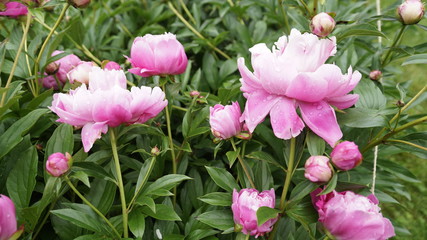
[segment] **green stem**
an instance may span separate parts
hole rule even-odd
[[[296,138],[291,138],[290,149],[289,160],[288,164],[288,168],[286,176],[282,193],[279,207],[282,212],[284,211],[284,207],[287,194],[291,181],[293,174],[294,162],[295,154]]]
[[[54,32],[59,25],[62,21],[65,16],[66,10],[70,7],[70,3],[66,3],[59,16],[57,20],[43,43],[38,55],[38,56],[35,61],[34,67],[34,71],[36,90],[34,96],[36,96],[38,95],[39,85],[38,77],[39,73],[38,74],[39,69],[38,69],[41,58],[50,39],[54,33]]]
[[[427,151],[427,147],[424,147],[417,144],[412,143],[407,141],[395,139],[390,139],[386,141],[389,142],[394,142],[406,144],[420,149],[426,151]]]
[[[32,238],[32,239],[36,239],[41,230],[48,219],[50,215],[50,212],[54,207],[57,201],[57,197],[51,204],[47,212],[38,228],[35,232],[35,233]]]
[[[310,9],[304,1],[305,0],[299,0],[299,1],[303,6],[307,12],[307,15],[310,16],[311,16],[311,12]]]
[[[154,155],[151,161],[147,172],[140,184],[140,185],[136,191],[135,194],[129,204],[127,208],[127,212],[131,212],[130,211],[132,208],[133,204],[138,196],[140,192],[145,185],[148,180],[149,176],[150,176],[153,169],[155,165],[156,159],[157,159]]]
[[[384,67],[390,62],[389,59],[391,57],[393,49],[400,41],[402,38],[404,32],[407,26],[408,25],[402,25],[401,29],[400,30],[396,36],[394,40],[394,41],[391,46],[388,50],[383,61],[382,66],[383,67]]]
[[[79,192],[71,182],[67,175],[64,178],[67,183],[70,187],[80,198],[83,202],[87,205],[104,220],[117,236],[120,240],[121,236],[117,231],[116,229],[108,219],[93,205]]]
[[[123,223],[124,237],[127,238],[128,236],[128,215],[127,211],[125,195],[123,182],[119,159],[118,154],[116,142],[115,129],[111,128],[109,130],[110,134],[110,138],[113,155],[115,166],[119,189],[121,202]]]
[[[279,1],[279,5],[281,13],[283,18],[285,30],[285,33],[288,35],[290,32],[290,28],[288,19],[285,11],[284,8],[283,0],[277,0]]]
[[[238,153],[237,157],[243,169],[245,174],[249,181],[252,188],[256,189],[256,187],[252,179],[250,174],[249,173],[248,169],[247,169],[245,164],[239,152],[239,154]],[[237,152],[237,149],[233,138],[230,138],[230,141],[232,145],[234,151]]]
[[[318,0],[314,0],[313,5],[313,15],[314,17],[317,13]]]
[[[250,234],[247,234],[245,238],[245,240],[249,240],[250,236]]]
[[[177,165],[175,153],[173,140],[172,136],[171,123],[171,115],[169,112],[169,106],[168,108],[169,103],[168,103],[165,108],[166,119],[168,136],[170,148],[171,151],[173,174],[176,174],[177,172]],[[174,196],[173,197],[173,202],[175,206],[176,200],[176,187],[174,187],[173,192]],[[166,84],[162,85],[162,88],[166,95],[166,90],[165,85]]]
[[[196,25],[196,21],[195,20],[191,13],[183,1],[184,0],[179,0],[180,4],[186,13],[187,15],[193,23],[195,25]]]
[[[6,84],[4,88],[8,88],[12,81],[13,76],[17,66],[19,59],[19,57],[21,53],[24,46],[24,44],[27,40],[27,34],[31,23],[32,15],[31,17],[31,12],[28,12],[27,17],[27,19],[25,27],[21,41],[17,51],[17,53],[8,78]],[[0,103],[0,107],[2,107],[4,106],[7,93],[7,89],[2,95],[2,97]]]

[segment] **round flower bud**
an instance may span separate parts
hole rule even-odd
[[[242,124],[240,120],[241,115],[241,111],[238,102],[233,102],[232,105],[228,105],[224,106],[220,104],[216,104],[214,107],[210,107],[210,118],[209,120],[212,132],[215,137],[221,139],[227,139],[232,137],[236,135],[241,132],[242,128]]]
[[[363,158],[362,155],[359,150],[357,145],[354,142],[344,141],[335,146],[332,152],[331,153],[331,159],[335,166],[342,170],[346,171],[352,169],[357,166],[361,163]]]
[[[121,70],[121,68],[119,64],[113,61],[108,61],[104,66],[103,68],[109,70]]]
[[[9,239],[17,230],[17,228],[16,213],[14,204],[10,198],[4,195],[0,195],[0,239],[3,240]]]
[[[59,69],[59,65],[57,63],[53,62],[50,63],[46,66],[45,71],[48,75],[52,75],[57,73]]]
[[[58,177],[62,175],[67,172],[70,168],[72,164],[72,158],[70,154],[69,153],[63,154],[59,152],[50,155],[46,163],[46,169],[49,174],[55,177]]]
[[[332,171],[330,166],[329,163],[329,158],[324,156],[310,156],[312,157],[308,158],[305,164],[305,172],[304,176],[309,180],[312,182],[316,182],[323,183],[327,182],[331,179],[332,175]]]
[[[382,72],[379,70],[372,70],[369,75],[369,78],[374,81],[378,81],[380,80],[382,76]]]
[[[155,147],[151,149],[151,155],[154,156],[158,156],[160,153],[160,151],[158,147],[156,145]]]
[[[92,62],[80,61],[77,66],[67,73],[67,76],[71,84],[73,84],[75,80],[76,81],[87,85],[89,82],[89,74],[92,70],[92,68],[94,65]]]
[[[0,16],[7,16],[12,18],[16,18],[23,15],[27,15],[28,11],[27,7],[23,4],[18,2],[12,1],[10,2],[6,2],[4,5],[4,10],[3,8],[0,12]]]
[[[423,18],[424,14],[424,6],[421,0],[407,0],[397,8],[397,12],[399,16],[400,20],[403,24],[408,25],[416,24]]]
[[[277,218],[268,219],[270,220],[259,226],[257,222],[257,217],[256,213],[259,208],[264,206],[272,208],[276,207],[275,206],[275,194],[274,189],[264,191],[260,193],[256,189],[246,188],[248,189],[243,189],[238,192],[234,188],[232,199],[232,206],[233,218],[236,225],[237,223],[237,229],[241,229],[244,234],[248,234],[256,237],[261,236],[271,231],[275,222],[277,221]]]
[[[314,16],[311,21],[310,26],[312,33],[320,37],[325,37],[329,35],[334,29],[335,25],[335,20],[328,14],[324,12],[323,12]]]
[[[194,90],[190,92],[190,96],[192,97],[196,97],[200,96],[200,92],[199,92],[195,90]]]

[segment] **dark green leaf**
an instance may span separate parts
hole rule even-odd
[[[259,208],[258,209],[256,213],[257,217],[257,222],[258,226],[260,226],[269,220],[278,217],[278,215],[281,211],[276,209],[264,206],[263,206]]]
[[[212,192],[214,193],[209,193],[202,196],[198,198],[200,200],[211,205],[218,206],[231,206],[232,202],[232,198],[231,193],[217,192]]]
[[[196,219],[214,228],[216,228],[224,231],[230,228],[233,228],[234,226],[233,216],[231,211],[229,210],[216,210],[212,211],[206,212],[198,216]]]
[[[206,166],[205,168],[206,168],[209,174],[216,184],[220,187],[229,192],[233,192],[233,189],[240,190],[240,188],[231,174],[226,170],[222,168],[210,167]]]

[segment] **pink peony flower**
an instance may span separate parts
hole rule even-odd
[[[78,127],[82,127],[82,141],[85,151],[88,152],[92,147],[95,141],[100,138],[102,133],[107,133],[109,127],[115,127],[124,124],[143,123],[159,114],[167,104],[164,92],[158,87],[152,88],[143,86],[139,88],[133,86],[130,91],[126,89],[126,76],[122,70],[108,70],[97,67],[92,67],[89,76],[89,88],[84,84],[67,94],[60,93],[54,94],[52,104],[49,108],[59,116],[58,122],[63,122]]]
[[[311,193],[312,200],[315,207],[319,214],[319,220],[328,231],[338,240],[357,240],[361,239],[368,240],[385,240],[395,235],[393,226],[389,220],[380,213],[380,207],[378,207],[378,199],[372,194],[367,197],[350,192],[352,191],[338,192],[334,191],[325,195],[315,196],[322,191],[320,188]]]
[[[46,171],[51,175],[55,177],[59,177],[65,173],[69,170],[72,164],[72,158],[70,154],[68,153],[64,154],[59,152],[55,153],[54,153],[49,156],[46,162]]]
[[[242,124],[240,120],[241,116],[241,111],[238,102],[234,102],[230,105],[224,106],[220,104],[216,104],[214,107],[210,107],[210,117],[209,121],[213,135],[218,138],[223,139],[227,139],[232,137],[236,135],[242,131]]]
[[[424,4],[420,1],[422,0],[406,0],[405,2],[400,5],[397,9],[398,14],[400,19],[403,24],[409,25],[416,24],[423,18],[425,9],[424,8]]]
[[[287,139],[298,136],[304,127],[304,122],[313,132],[321,137],[332,146],[343,136],[336,119],[334,110],[330,105],[343,109],[352,106],[358,99],[358,94],[348,94],[357,84],[361,78],[361,74],[357,71],[353,72],[350,66],[348,74],[343,75],[339,67],[333,64],[325,64],[326,60],[336,52],[335,36],[330,39],[320,39],[316,36],[308,33],[302,34],[296,29],[292,29],[289,39],[285,36],[280,38],[271,52],[264,43],[258,44],[251,48],[253,73],[245,66],[243,57],[238,59],[238,67],[241,75],[242,89],[247,100],[242,118],[252,133],[256,127],[269,113],[274,133],[278,138]],[[296,108],[300,109],[303,122],[296,112]]]
[[[166,33],[161,35],[155,35],[147,34],[142,37],[137,37],[134,41],[131,50],[131,58],[128,58],[133,67],[128,71],[134,74],[144,77],[147,77],[155,75],[175,75],[182,74],[186,69],[188,61],[182,44],[176,40],[176,36],[171,33]]]
[[[104,69],[111,70],[121,70],[121,68],[119,64],[113,61],[108,61],[108,62],[104,67]]]
[[[44,88],[54,88],[55,90],[59,89],[58,84],[64,85],[66,82],[68,78],[67,77],[68,72],[78,65],[81,61],[76,55],[72,54],[71,54],[53,62],[55,63],[57,67],[55,75],[57,79],[56,81],[53,75],[40,79]],[[62,51],[57,50],[52,53],[52,57],[53,56],[57,55],[64,52]]]
[[[8,240],[17,230],[17,228],[16,213],[14,204],[11,199],[4,195],[0,195],[0,240]]]
[[[310,26],[312,33],[320,37],[325,37],[329,35],[334,29],[335,25],[335,20],[328,14],[324,12],[323,12],[314,16],[311,21]]]
[[[17,18],[18,16],[25,15],[29,12],[28,11],[27,7],[23,4],[18,2],[12,1],[10,2],[6,2],[5,5],[6,9],[5,10],[0,12],[0,16],[6,16],[14,18]]]
[[[89,74],[91,70],[94,65],[92,62],[80,61],[77,65],[77,66],[67,73],[67,77],[72,84],[76,81],[82,83],[88,84],[89,80]]]
[[[348,170],[352,169],[357,166],[361,163],[363,158],[362,155],[359,150],[357,145],[353,142],[345,141],[336,145],[331,153],[331,159],[335,166],[342,170]]]
[[[332,171],[331,168],[328,163],[329,163],[329,158],[324,156],[310,156],[312,157],[308,158],[305,164],[305,172],[304,176],[312,182],[318,182],[323,183],[327,182],[331,179],[332,175]]]
[[[234,222],[237,224],[242,226],[242,232],[245,234],[255,235],[255,238],[262,236],[266,233],[270,232],[274,224],[277,220],[277,218],[271,219],[266,222],[260,226],[258,226],[256,213],[259,208],[264,206],[272,208],[276,207],[275,206],[275,194],[274,189],[264,191],[260,193],[255,189],[246,188],[248,189],[243,189],[238,192],[234,189],[233,191],[232,204],[231,208],[233,213]]]

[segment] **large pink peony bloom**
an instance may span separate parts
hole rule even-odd
[[[23,4],[18,2],[12,1],[10,2],[5,3],[5,4],[6,9],[4,11],[0,11],[0,16],[6,16],[14,18],[17,18],[18,16],[25,15],[29,12],[28,11],[27,7]]]
[[[137,37],[134,41],[131,50],[131,58],[128,58],[134,68],[129,69],[129,72],[143,77],[147,77],[155,75],[175,75],[182,74],[186,69],[188,61],[183,45],[177,40],[175,35],[171,33],[167,33],[160,35],[155,35],[147,34],[142,37]]]
[[[152,88],[143,86],[139,88],[133,86],[130,91],[126,89],[126,78],[123,70],[108,70],[97,67],[93,67],[89,74],[89,88],[84,84],[68,94],[58,93],[53,96],[54,99],[50,108],[54,112],[59,116],[58,122],[66,123],[78,127],[82,127],[82,142],[86,153],[90,150],[94,142],[101,137],[101,133],[106,133],[109,127],[115,127],[124,124],[143,123],[159,114],[167,104],[164,92],[158,87]]]
[[[4,195],[0,195],[0,240],[6,240],[10,238],[17,230],[17,225],[15,208],[14,204],[11,199]]]
[[[320,188],[311,193],[312,200],[315,207],[319,214],[319,220],[328,231],[339,240],[357,240],[361,239],[368,240],[385,240],[395,235],[393,226],[389,220],[380,213],[380,207],[378,207],[378,199],[372,194],[367,197],[350,192],[352,191],[338,192],[334,191],[325,195],[315,196],[322,191]]]
[[[358,94],[348,94],[357,84],[361,78],[361,74],[357,71],[353,72],[350,66],[347,74],[343,75],[339,67],[333,64],[325,64],[326,60],[336,52],[336,41],[334,37],[330,39],[320,39],[316,36],[308,33],[302,34],[297,29],[292,29],[289,39],[285,36],[281,37],[271,52],[264,43],[258,44],[251,48],[253,73],[245,66],[243,57],[238,59],[238,67],[242,77],[242,89],[247,100],[243,117],[251,133],[269,113],[274,133],[278,138],[287,139],[298,136],[304,127],[304,123],[315,133],[321,137],[332,146],[343,136],[336,119],[334,110],[330,105],[343,109],[350,107],[358,100]],[[300,109],[303,122],[296,112],[296,108]]]
[[[246,188],[248,189],[243,189],[238,192],[234,188],[233,192],[232,203],[231,209],[232,207],[234,222],[242,226],[242,232],[245,234],[255,235],[255,237],[262,236],[266,233],[270,232],[274,224],[277,220],[277,218],[271,219],[266,222],[260,226],[258,226],[256,213],[259,208],[264,206],[272,208],[276,207],[275,206],[275,194],[274,189],[264,191],[260,193],[256,189]]]
[[[211,127],[211,131],[215,137],[222,139],[227,139],[232,137],[236,135],[242,131],[242,124],[240,120],[241,115],[241,111],[238,102],[233,102],[232,105],[228,105],[224,106],[220,104],[216,104],[214,107],[210,107],[210,117],[209,122]]]

